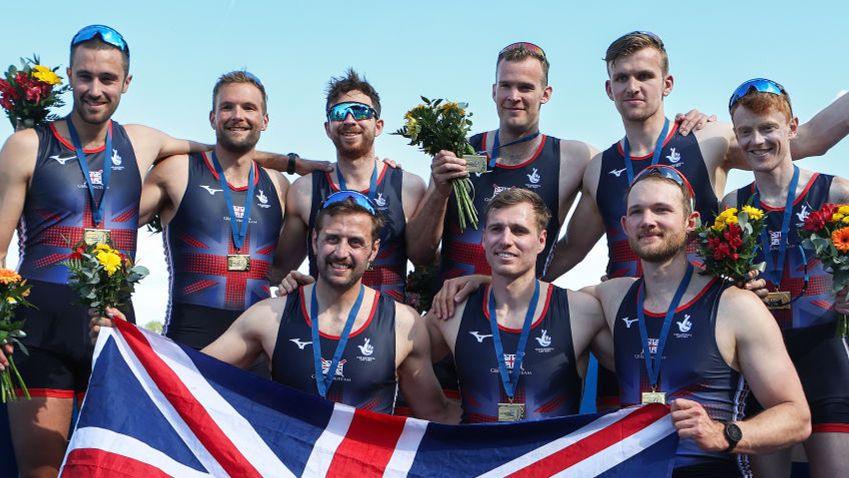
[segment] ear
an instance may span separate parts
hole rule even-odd
[[[313,229],[312,233],[311,234],[311,240],[313,251],[317,251],[318,250],[317,243],[317,235],[318,237],[317,229]]]
[[[331,138],[329,123],[327,120],[325,123],[324,121],[324,127],[326,135],[329,138]]]
[[[72,70],[70,66],[66,68],[66,75],[70,84],[72,84]]]
[[[611,85],[611,79],[610,81],[609,79],[605,81],[605,91],[609,99],[613,101],[615,99],[614,98]]]
[[[789,123],[789,127],[790,131],[789,138],[792,138],[791,139],[796,137],[798,133],[799,122],[798,117],[793,117]]]
[[[687,220],[686,230],[688,234],[693,233],[701,224],[701,219],[699,211],[692,211],[688,217]]]
[[[627,220],[627,216],[622,216],[620,219],[620,224],[623,230],[626,234],[626,236],[630,236],[630,233]]]
[[[545,248],[547,241],[547,230],[542,230],[539,237],[538,252],[538,254],[542,252]]]
[[[127,92],[128,89],[133,78],[133,74],[128,74],[125,79],[122,88],[122,94]]]
[[[543,92],[543,96],[541,100],[541,104],[544,104],[548,102],[551,98],[553,92],[553,88],[550,84],[544,88]]]
[[[262,131],[266,131],[269,121],[269,117],[267,113],[264,113],[263,116],[262,124],[260,130]]]
[[[209,119],[210,125],[214,130],[215,128],[215,110],[211,110],[209,113]]]
[[[375,124],[375,137],[379,136],[382,132],[384,128],[384,120],[382,119],[378,119]]]
[[[492,88],[492,98],[495,103],[496,101],[496,95],[497,83],[493,83]]]
[[[379,238],[373,242],[372,246],[372,250],[369,256],[368,262],[373,262],[376,258],[379,250],[380,244],[380,240]]]
[[[664,79],[664,83],[663,96],[664,97],[668,96],[671,92],[673,88],[674,84],[674,79],[672,75],[669,74],[668,73]]]

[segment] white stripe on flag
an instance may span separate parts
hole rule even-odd
[[[151,332],[141,329],[153,349],[166,364],[181,380],[237,449],[262,476],[291,477],[295,475],[287,468],[249,422],[208,383],[182,348],[172,341]]]
[[[383,476],[389,478],[399,478],[406,477],[412,465],[417,452],[418,448],[428,426],[428,422],[423,420],[407,417],[404,428],[399,438],[392,456],[387,465]]]
[[[302,476],[313,476],[317,477],[326,475],[337,449],[347,433],[354,416],[355,409],[349,406],[339,403],[335,403],[333,412],[327,425],[322,433],[316,441],[305,466]]]
[[[604,415],[594,421],[589,423],[583,427],[567,435],[550,442],[508,462],[479,476],[482,478],[489,478],[502,477],[522,469],[531,464],[541,460],[557,452],[624,418],[638,409],[636,408],[627,408],[616,412]]]
[[[646,449],[675,432],[670,415],[666,415],[638,432],[598,452],[553,476],[556,477],[596,476],[609,470]]]
[[[130,348],[121,334],[116,331],[113,335],[119,352],[145,392],[184,442],[204,467],[214,476],[227,476],[225,470],[209,452],[185,422],[173,406],[158,388]],[[70,443],[73,447],[73,437]],[[132,406],[128,404],[124,406]]]
[[[178,462],[166,454],[133,437],[117,433],[111,430],[97,427],[83,427],[74,433],[73,440],[75,449],[96,449],[126,457],[152,466],[171,476],[190,478],[199,478],[210,477],[210,474],[202,472]],[[59,475],[62,475],[61,469]],[[120,470],[111,470],[115,472]]]

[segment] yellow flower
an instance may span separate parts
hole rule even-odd
[[[834,213],[832,217],[832,221],[837,222],[841,221],[845,216],[845,215],[838,212],[839,213]]]
[[[844,218],[840,221],[844,224],[849,224],[849,216],[844,216]]]
[[[715,220],[714,225],[713,223],[712,229],[719,232],[723,231],[726,227],[725,220],[720,216],[718,216]]]
[[[754,207],[746,205],[741,210],[747,214],[750,220],[758,220],[762,219],[763,215],[763,211]]]
[[[10,304],[15,304],[18,302],[12,297],[7,297],[7,302]]]
[[[97,243],[95,246],[95,252],[100,252],[115,253],[116,251],[107,244],[105,243]]]
[[[62,83],[61,78],[57,75],[50,69],[44,66],[40,65],[33,66],[33,71],[32,76],[38,80],[44,83],[51,85],[57,85]]]
[[[96,257],[98,261],[103,267],[109,277],[113,275],[121,265],[121,259],[119,255],[112,252],[100,251],[96,253]]]
[[[844,215],[849,215],[849,205],[843,205],[838,208],[837,212]]]
[[[726,224],[730,225],[732,224],[736,224],[738,223],[738,219],[736,215],[731,215],[726,218],[725,219]]]

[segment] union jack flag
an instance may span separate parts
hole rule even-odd
[[[114,329],[104,328],[97,343],[91,381],[59,475],[63,477],[184,477],[233,476],[240,477],[351,476],[364,477],[497,476],[606,476],[668,477],[673,466],[677,437],[666,407],[658,405],[627,409],[604,415],[582,415],[514,424],[442,425],[412,418],[378,414],[323,400],[262,379],[120,320]]]

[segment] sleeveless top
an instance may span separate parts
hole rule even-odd
[[[790,222],[788,241],[780,285],[768,280],[768,290],[789,291],[794,300],[789,308],[771,310],[782,330],[799,329],[834,322],[837,316],[833,308],[835,297],[832,287],[832,275],[825,270],[813,249],[801,248],[801,239],[798,233],[809,213],[819,209],[827,203],[833,176],[824,174],[815,173],[810,179],[804,190],[796,197],[793,207],[793,215]],[[767,266],[765,278],[774,276],[778,269],[775,261],[781,241],[781,227],[785,207],[775,208],[761,203],[760,208],[767,214],[766,227],[772,256],[766,259],[761,249],[756,262],[765,261]],[[751,203],[755,190],[755,182],[738,190],[736,195],[738,208]],[[804,279],[806,271],[809,278],[808,287],[804,287]]]
[[[721,421],[738,420],[743,417],[747,390],[742,376],[725,362],[716,344],[716,315],[721,295],[728,285],[715,277],[693,299],[677,308],[667,338],[659,374],[658,391],[666,392],[668,401],[678,398],[685,398],[701,403],[713,419]],[[622,407],[641,403],[641,393],[651,391],[651,385],[647,373],[637,317],[637,298],[642,277],[632,285],[623,300],[616,316],[614,327],[615,362]],[[675,466],[679,467],[715,460],[733,460],[732,455],[723,453],[711,453],[703,451],[690,439],[680,441],[677,449]],[[664,316],[644,311],[650,352],[655,354]]]
[[[191,154],[188,163],[188,182],[182,199],[174,217],[164,229],[163,239],[170,276],[168,322],[171,318],[170,302],[176,302],[227,310],[242,311],[270,295],[267,277],[282,225],[282,209],[276,189],[268,173],[254,164],[255,188],[248,231],[241,251],[236,251],[233,242],[230,222],[233,218],[224,198],[218,174],[206,153]],[[242,223],[248,186],[238,188],[230,187],[238,224]],[[250,268],[246,271],[227,271],[227,254],[250,254]]]
[[[327,392],[327,399],[356,407],[389,414],[393,412],[396,389],[395,348],[395,301],[385,295],[377,293],[372,304],[362,304],[371,307],[371,312],[365,324],[351,332],[348,343],[336,370],[334,379]],[[271,364],[271,375],[273,380],[304,392],[317,394],[311,334],[311,324],[303,288],[299,288],[298,293],[289,295],[282,316]],[[330,366],[339,338],[320,331],[323,373]]]
[[[390,296],[400,302],[404,303],[407,269],[406,236],[405,237],[406,219],[404,213],[402,199],[402,188],[403,170],[385,165],[379,175],[374,199],[376,210],[383,216],[385,223],[380,236],[380,247],[371,269],[366,271],[363,277],[363,284]],[[312,174],[312,200],[307,239],[310,275],[317,278],[317,267],[311,239],[318,213],[324,201],[331,194],[340,190],[330,173],[321,173],[317,172]],[[359,191],[367,195],[369,190]]]
[[[570,320],[567,290],[549,285],[544,309],[541,315],[532,325],[522,369],[514,397],[515,402],[526,403],[526,419],[538,419],[579,413],[581,381],[577,373]],[[469,297],[459,328],[455,346],[455,360],[460,386],[464,422],[493,422],[498,420],[498,403],[508,401],[502,382],[494,348],[488,308],[489,287],[477,291]],[[521,330],[498,326],[503,345],[506,365],[511,371]]]
[[[608,259],[607,274],[609,278],[622,277],[634,277],[642,275],[639,259],[630,247],[620,221],[626,213],[625,195],[629,185],[624,154],[621,142],[617,142],[602,153],[602,162],[600,176],[596,191],[596,202],[604,223],[608,248]],[[695,192],[695,208],[701,215],[702,224],[712,222],[717,213],[719,203],[711,183],[704,159],[695,135],[680,136],[677,132],[678,124],[676,123],[665,140],[660,159],[657,163],[674,167],[689,181]],[[632,157],[635,177],[651,163],[652,154],[641,157]],[[687,249],[691,262],[700,263],[696,251],[695,243],[691,242]]]
[[[113,246],[132,259],[135,255],[140,200],[142,183],[133,147],[124,128],[112,120],[112,151],[108,153],[112,163],[109,190],[103,206],[103,222],[99,225],[94,224],[89,190],[77,159],[75,149],[71,141],[60,136],[53,122],[35,128],[39,143],[35,168],[17,229],[20,249],[19,272],[24,278],[66,285],[69,273],[63,262],[70,256],[72,247],[81,241],[86,228],[108,228]],[[103,194],[102,177],[105,145],[100,148],[85,151],[96,200],[100,201]]]
[[[486,259],[482,243],[484,224],[483,212],[487,203],[499,192],[512,187],[524,188],[538,193],[551,212],[552,217],[547,227],[547,239],[545,248],[537,259],[537,276],[542,276],[551,248],[558,238],[559,228],[560,139],[545,135],[540,135],[541,140],[538,148],[527,161],[517,165],[508,165],[496,164],[493,171],[483,174],[471,174],[470,179],[474,187],[474,195],[473,202],[479,218],[479,229],[468,228],[461,233],[458,219],[456,198],[451,195],[445,216],[441,258],[440,279],[444,280],[465,275],[476,274],[491,275],[491,269]],[[476,151],[485,150],[488,132],[470,137],[470,142]]]

